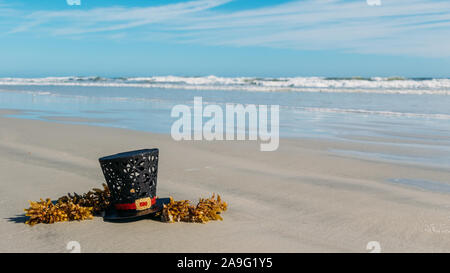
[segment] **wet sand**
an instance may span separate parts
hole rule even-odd
[[[175,142],[170,136],[118,129],[8,118],[0,118],[0,216],[0,252],[67,252],[66,245],[69,241],[79,241],[82,252],[368,252],[366,248],[368,241],[379,241],[382,252],[422,252],[427,251],[450,252],[450,197],[447,193],[407,184],[408,180],[450,184],[450,172],[448,168],[366,159],[333,152],[333,150],[376,150],[376,144],[367,149],[367,144],[338,141],[303,139],[281,139],[279,151],[261,153],[257,142]],[[160,159],[158,181],[158,196],[165,197],[170,195],[177,199],[196,199],[217,192],[229,203],[229,210],[223,214],[224,221],[205,224],[176,223],[169,224],[147,219],[129,223],[109,223],[98,217],[88,221],[63,223],[30,227],[24,224],[23,209],[28,206],[28,201],[48,197],[54,199],[69,192],[85,192],[94,187],[99,187],[104,180],[97,158],[128,150],[160,147]],[[393,183],[393,179],[402,179],[403,183]]]

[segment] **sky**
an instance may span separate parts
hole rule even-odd
[[[450,0],[294,0],[290,1],[248,0],[136,0],[132,1],[120,0],[0,0],[0,77],[91,76],[117,77],[122,76],[148,76],[161,75],[200,76],[213,75],[230,77],[243,76],[268,77],[319,76],[330,77],[372,76],[435,77],[450,77]]]

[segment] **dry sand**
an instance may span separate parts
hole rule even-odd
[[[174,142],[170,136],[116,129],[7,118],[0,118],[0,215],[0,252],[67,252],[66,245],[69,241],[79,241],[82,252],[367,252],[366,246],[369,241],[379,241],[382,252],[450,251],[450,195],[393,184],[385,180],[393,178],[416,178],[450,182],[449,170],[356,159],[330,153],[329,149],[364,149],[364,145],[330,141],[282,139],[277,152],[260,152],[257,142]],[[27,200],[49,197],[54,199],[68,192],[85,192],[93,187],[99,187],[104,180],[96,158],[123,151],[151,147],[160,147],[160,160],[158,182],[158,196],[163,197],[171,195],[178,199],[196,199],[214,192],[220,193],[229,204],[229,210],[223,215],[224,221],[205,224],[174,223],[169,224],[147,219],[129,223],[108,223],[97,217],[90,221],[63,223],[30,227],[24,224],[23,209],[28,206]]]

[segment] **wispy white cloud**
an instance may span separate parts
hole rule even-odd
[[[98,8],[87,10],[40,11],[33,12],[24,16],[24,22],[10,31],[10,33],[22,32],[31,30],[38,26],[41,27],[40,31],[46,31],[51,34],[60,35],[69,35],[122,30],[147,25],[155,24],[196,13],[219,6],[231,1],[232,0],[198,0],[160,6],[142,7],[120,7]]]
[[[365,0],[312,0],[294,1],[267,7],[236,11],[213,9],[231,1],[228,0],[199,0],[153,7],[137,8],[115,7],[73,11],[40,11],[27,14],[24,21],[10,32],[37,31],[66,36],[112,32],[110,36],[118,38],[114,33],[136,28],[136,32],[143,34],[158,32],[162,35],[152,35],[151,40],[160,38],[177,43],[192,43],[208,45],[243,46],[260,46],[310,50],[321,49],[338,50],[348,52],[386,54],[400,54],[441,57],[450,57],[450,0],[398,0],[382,1],[382,6],[368,6]]]

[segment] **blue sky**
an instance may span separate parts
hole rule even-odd
[[[301,0],[297,1],[207,0],[175,1],[137,0],[133,1],[117,0],[81,0],[81,5],[68,5],[66,0],[42,0],[38,1],[0,0],[0,77],[31,77],[81,75],[122,76],[178,75],[195,76],[205,75],[278,77],[283,76],[393,76],[418,77],[450,77],[450,0]]]

